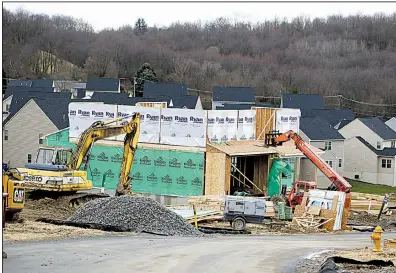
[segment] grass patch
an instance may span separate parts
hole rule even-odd
[[[396,193],[396,187],[392,187],[383,185],[377,185],[358,181],[350,179],[346,180],[351,184],[352,188],[351,190],[352,192],[356,192],[374,194],[383,195],[389,193]]]

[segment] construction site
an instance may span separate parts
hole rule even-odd
[[[20,167],[3,169],[3,220],[5,247],[6,269],[26,241],[66,242],[71,239],[92,243],[112,240],[121,246],[136,241],[147,247],[146,240],[164,244],[167,237],[177,253],[170,252],[171,257],[181,257],[183,252],[194,252],[191,248],[197,247],[197,258],[216,254],[214,244],[223,244],[219,253],[246,245],[248,256],[257,253],[259,241],[265,249],[265,240],[273,240],[277,255],[286,248],[302,249],[300,255],[293,254],[281,269],[282,259],[276,258],[267,267],[256,264],[253,270],[238,271],[239,266],[233,267],[234,272],[271,272],[395,272],[396,243],[392,232],[396,231],[396,196],[355,193],[351,184],[321,157],[324,151],[307,143],[299,133],[300,109],[253,107],[249,110],[194,110],[166,108],[166,102],[156,102],[131,106],[86,102],[69,103],[69,128],[43,136],[35,161]],[[319,171],[328,181],[327,187],[318,186],[315,181],[307,181],[300,170],[302,161],[315,167],[315,177]],[[50,258],[38,266],[46,272],[65,272],[55,268],[56,261]],[[156,262],[151,269],[140,264],[133,268],[141,272],[162,272]],[[174,266],[175,272],[184,272],[189,269],[198,270],[192,264],[186,263]],[[25,263],[16,272],[29,269],[29,265]],[[80,270],[88,268],[81,261]],[[335,243],[326,243],[330,236]],[[104,252],[98,256],[111,255]]]

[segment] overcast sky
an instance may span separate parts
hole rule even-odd
[[[70,2],[66,3],[48,2],[35,3],[31,2],[19,3],[11,2],[3,2],[3,6],[9,10],[14,11],[21,7],[33,13],[44,13],[50,15],[60,14],[83,19],[92,25],[96,31],[100,30],[107,27],[117,28],[120,26],[128,24],[133,25],[139,16],[144,18],[149,26],[166,26],[176,21],[185,22],[195,22],[199,20],[203,23],[213,20],[220,17],[225,17],[242,21],[249,21],[254,23],[268,19],[281,18],[285,17],[289,19],[297,16],[304,15],[311,17],[324,17],[334,14],[348,15],[353,14],[373,14],[377,12],[382,12],[388,14],[396,12],[396,3],[285,3],[201,3],[126,3],[116,3],[92,2],[93,3]]]

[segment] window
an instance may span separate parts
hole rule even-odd
[[[32,156],[33,155],[29,154],[27,155],[28,159],[28,161],[27,159],[28,163],[31,163]]]
[[[43,138],[42,140],[43,135],[41,132],[39,135],[39,144],[43,144]]]
[[[391,141],[391,148],[395,148],[395,141]]]
[[[332,168],[333,167],[332,162],[333,161],[326,161],[327,164]]]
[[[42,164],[52,164],[53,154],[54,156],[54,150],[48,149],[44,149],[40,148],[38,152],[37,159],[37,163]]]
[[[331,150],[332,147],[331,142],[325,142],[325,150]]]
[[[382,159],[381,166],[382,164],[382,168],[391,168],[391,164],[392,166],[391,161],[392,163],[391,159]]]
[[[8,140],[8,130],[4,130],[4,140]]]
[[[377,141],[377,149],[381,149],[381,142],[379,141]]]
[[[341,168],[342,166],[342,159],[339,159],[338,162],[338,167]]]

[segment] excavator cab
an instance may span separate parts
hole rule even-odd
[[[25,168],[38,170],[63,171],[67,170],[66,164],[70,161],[73,152],[71,148],[49,147],[40,147],[37,153],[35,163],[26,164]]]

